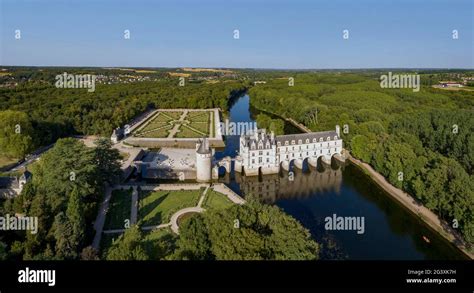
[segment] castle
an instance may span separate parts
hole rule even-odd
[[[316,167],[319,157],[325,164],[330,164],[332,156],[336,156],[340,157],[343,147],[343,143],[340,137],[340,129],[337,125],[335,131],[316,132],[275,136],[273,133],[268,133],[263,129],[257,130],[252,134],[242,135],[240,138],[240,150],[239,155],[235,161],[235,171],[240,172],[245,172],[245,175],[250,176],[258,175],[260,171],[263,174],[274,174],[279,172],[280,166],[285,170],[289,170],[292,160],[296,167],[302,169],[305,160],[311,165]]]
[[[289,172],[291,161],[298,169],[303,169],[305,159],[309,165],[316,167],[320,159],[325,164],[330,165],[333,156],[340,160],[344,160],[342,155],[343,143],[340,137],[340,129],[337,125],[335,131],[314,132],[276,136],[272,133],[268,133],[263,129],[256,130],[251,134],[240,135],[240,143],[239,154],[236,158],[225,157],[220,160],[214,160],[214,150],[210,146],[209,140],[205,138],[199,140],[194,150],[162,148],[159,154],[151,152],[141,160],[133,162],[144,178],[159,178],[184,180],[189,179],[194,179],[199,182],[209,182],[219,177],[219,167],[224,167],[226,172],[231,173],[232,160],[234,163],[234,170],[247,176],[256,176],[260,174],[278,174],[281,168]]]

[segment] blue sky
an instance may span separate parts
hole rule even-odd
[[[196,0],[154,1],[132,0],[121,1],[101,0],[39,1],[1,0],[0,65],[75,66],[181,67],[295,68],[385,68],[389,67],[418,68],[474,68],[474,0],[386,0],[268,1]],[[131,30],[131,37],[128,41],[122,37],[125,29]],[[459,39],[453,40],[451,32],[455,29],[459,31]],[[21,29],[21,40],[15,40],[15,29]],[[241,37],[235,40],[232,33],[237,28]],[[342,38],[344,29],[349,30],[349,39]]]

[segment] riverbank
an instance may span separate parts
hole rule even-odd
[[[444,221],[440,219],[437,215],[416,200],[404,191],[393,186],[380,174],[376,171],[368,164],[356,159],[349,154],[347,154],[347,159],[353,164],[358,167],[364,172],[371,177],[374,182],[379,186],[388,194],[419,218],[425,223],[464,253],[469,259],[474,259],[474,254],[468,250],[467,244],[457,232]]]

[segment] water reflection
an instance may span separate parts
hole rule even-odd
[[[333,192],[336,194],[340,194],[342,182],[342,172],[341,168],[336,169],[328,168],[321,170],[316,170],[312,169],[309,173],[295,168],[293,171],[293,175],[287,172],[281,172],[277,174],[249,177],[243,176],[237,172],[235,175],[235,180],[240,186],[241,191],[245,195],[252,194],[256,196],[265,203],[272,204],[281,199],[304,199],[319,194],[325,194],[328,192]]]

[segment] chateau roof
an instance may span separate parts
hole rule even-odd
[[[197,149],[197,153],[202,154],[211,154],[211,149],[210,151],[209,145],[207,139],[204,138],[201,142],[199,148]]]
[[[297,142],[298,144],[298,140],[302,140],[304,144],[305,143],[305,139],[309,139],[311,143],[314,138],[319,142],[320,137],[321,139],[322,137],[325,142],[328,136],[333,140],[336,135],[337,138],[337,134],[336,131],[325,131],[323,132],[316,132],[297,134],[281,135],[276,137],[276,142],[281,142],[281,144],[285,144],[287,141],[290,145],[292,140],[294,140],[296,144]]]
[[[258,143],[263,143],[263,147],[266,148],[266,144],[269,143],[270,145],[274,144],[274,139],[272,140],[272,135],[267,133],[263,130],[258,130],[257,133],[258,134],[257,138],[255,138],[255,134],[251,134],[247,135],[244,136],[245,141],[245,145],[249,147],[249,149],[254,142],[256,148],[258,148]],[[262,135],[263,133],[263,137],[262,139]]]
[[[24,180],[27,181],[32,177],[32,173],[27,170],[25,170],[22,175],[21,174],[20,180]]]

